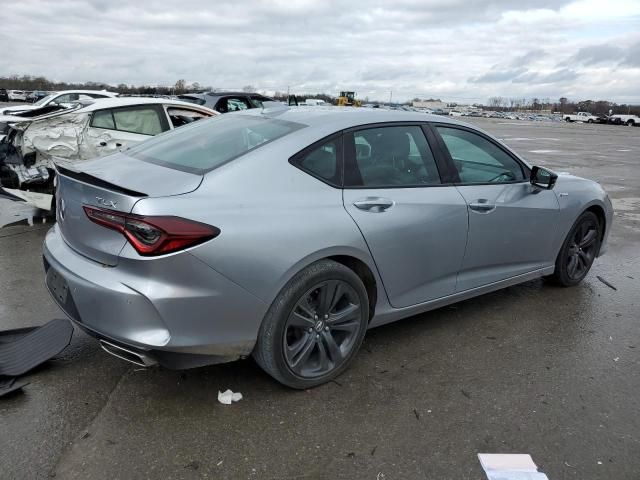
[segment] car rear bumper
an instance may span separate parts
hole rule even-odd
[[[117,347],[125,348],[147,356],[154,361],[172,368],[185,368],[234,360],[251,353],[260,325],[268,305],[214,270],[187,252],[150,259],[123,259],[114,267],[108,267],[80,255],[65,242],[58,228],[54,226],[48,233],[44,242],[43,253],[48,288],[57,304],[82,330]]]

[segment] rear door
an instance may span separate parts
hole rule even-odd
[[[463,291],[534,271],[541,268],[545,259],[555,257],[551,250],[560,208],[553,191],[536,189],[528,181],[529,169],[508,151],[484,134],[465,127],[447,124],[434,126],[443,150],[458,177],[456,181],[456,188],[464,198],[469,211],[469,233],[466,251],[457,282],[457,291]]]
[[[88,158],[107,155],[115,152],[120,151],[170,129],[166,113],[161,105],[141,105],[99,110],[94,111],[85,137],[84,153],[83,158]]]
[[[345,134],[345,157],[343,198],[345,207],[362,232],[377,266],[392,306],[398,308],[416,304],[452,294],[455,290],[456,277],[462,261],[467,237],[467,210],[465,201],[455,187],[447,183],[440,164],[436,160],[420,124],[386,124],[350,131]]]

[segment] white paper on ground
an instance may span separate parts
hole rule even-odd
[[[488,480],[548,480],[547,476],[543,473],[537,471],[537,467],[529,454],[478,454],[479,460],[487,476]]]
[[[232,404],[232,402],[238,402],[243,398],[241,393],[237,392],[233,392],[228,389],[224,392],[218,392],[218,401],[223,404],[228,405]]]

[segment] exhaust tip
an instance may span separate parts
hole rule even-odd
[[[120,359],[134,364],[139,366],[146,367],[157,365],[157,361],[143,354],[127,349],[104,340],[99,340],[100,345],[104,351]]]

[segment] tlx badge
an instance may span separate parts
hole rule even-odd
[[[105,199],[101,197],[95,197],[98,203],[103,206],[112,208],[116,208],[117,202],[112,200]]]

